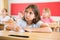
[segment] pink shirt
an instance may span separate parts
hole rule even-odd
[[[53,21],[52,18],[44,19],[46,18],[41,18],[41,20],[45,23],[51,23]]]

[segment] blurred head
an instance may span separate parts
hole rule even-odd
[[[7,15],[7,11],[8,13],[7,9],[3,8],[5,9],[2,9],[1,13],[2,11],[2,15]]]
[[[24,15],[22,11],[21,10],[19,13],[18,11],[18,15],[21,19]]]
[[[36,5],[31,4],[31,6],[30,4],[27,8],[26,6],[25,13],[24,17],[25,21],[32,21],[32,23],[36,23],[40,20],[40,16],[39,11]]]
[[[45,8],[44,10],[43,8],[42,15],[44,18],[49,18],[51,14],[50,11],[50,9],[49,8]]]

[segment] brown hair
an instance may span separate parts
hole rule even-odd
[[[5,10],[7,12],[8,12],[6,8],[3,8],[2,11]]]
[[[50,11],[50,9],[49,8],[45,8],[44,10],[49,13]]]
[[[36,24],[41,18],[40,19],[40,14],[38,9],[36,5],[30,4],[27,8],[26,6],[25,13],[27,9],[31,8],[34,13],[35,17],[36,18],[32,20],[32,23]],[[26,22],[25,18],[24,16],[24,19]]]
[[[3,7],[2,12],[4,12],[4,10],[7,12],[8,12],[6,8],[4,8]],[[8,14],[6,12],[6,14],[7,16]]]

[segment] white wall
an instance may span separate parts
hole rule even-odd
[[[60,0],[8,0],[8,5],[9,9],[8,7],[9,13],[10,15],[11,3],[37,3],[48,2],[60,2]],[[52,18],[56,20],[60,20],[60,15],[59,17],[53,16]]]
[[[0,0],[0,9],[1,11],[2,0]]]
[[[40,2],[38,3],[43,2],[59,2],[60,0],[9,0],[10,4],[11,2],[14,3],[35,3]]]
[[[0,0],[0,14],[1,12],[1,11],[3,7],[3,0]]]

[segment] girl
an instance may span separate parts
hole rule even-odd
[[[22,11],[18,12],[18,19],[22,18],[24,15]]]
[[[39,12],[37,6],[33,5],[29,5],[27,8],[26,6],[25,13],[23,20],[18,23],[18,25],[22,27],[23,29],[23,30],[35,32],[52,32],[51,28],[47,27],[49,26],[45,24],[41,21]]]
[[[51,18],[51,13],[49,9],[50,8],[45,8],[45,10],[44,8],[42,12],[42,16],[41,20],[45,23],[50,23],[55,21]]]
[[[42,16],[41,20],[45,23],[49,25],[52,29],[53,30],[54,28],[54,31],[57,26],[57,22],[52,19],[51,17],[51,13],[49,8],[45,8],[45,10],[44,8],[42,12]]]
[[[3,23],[9,20],[10,18],[7,13],[7,9],[3,8],[5,9],[2,9],[2,13],[0,17],[0,21]]]
[[[7,26],[6,22],[10,20],[10,16],[8,16],[7,11],[8,13],[7,9],[3,8],[5,9],[2,9],[0,19],[0,23],[4,24],[4,30],[5,30]]]
[[[16,18],[16,22],[17,22],[22,19],[24,15],[22,11],[20,11],[19,10],[18,15]]]
[[[25,31],[38,32],[52,32],[51,28],[49,27],[47,27],[49,26],[45,24],[41,21],[39,12],[37,6],[30,4],[32,5],[30,5],[27,7],[26,8],[24,14],[25,12],[23,19],[18,21],[20,22],[17,23],[17,24],[20,29],[17,30],[20,31],[21,31],[21,29]]]

